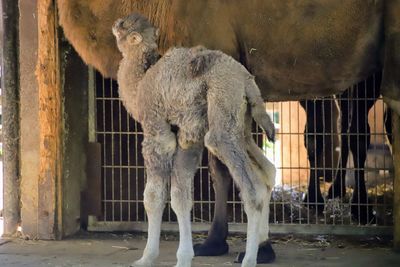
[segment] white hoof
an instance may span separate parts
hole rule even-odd
[[[250,259],[245,257],[242,262],[242,263],[241,267],[255,267],[257,265],[256,260],[257,259]]]
[[[177,267],[191,267],[192,259],[192,257],[183,257],[179,258],[176,265],[174,266]]]
[[[191,267],[191,261],[185,261],[181,262],[179,262],[174,266],[177,267]]]
[[[153,266],[153,262],[152,261],[147,259],[142,258],[136,261],[132,264],[131,263],[130,267],[151,267]]]

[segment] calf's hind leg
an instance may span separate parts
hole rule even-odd
[[[228,167],[233,179],[241,191],[241,197],[244,203],[245,211],[247,215],[248,222],[247,227],[247,232],[246,253],[242,262],[242,267],[252,267],[256,266],[257,253],[260,240],[260,223],[264,204],[267,194],[267,187],[264,181],[252,170],[251,161],[246,151],[244,141],[240,137],[241,133],[237,133],[236,127],[231,129],[227,129],[223,133],[213,132],[212,127],[206,135],[205,140],[205,144],[209,151],[215,155]]]
[[[247,143],[247,150],[253,162],[252,166],[254,171],[258,173],[259,177],[264,177],[269,185],[264,201],[261,217],[259,233],[260,237],[260,242],[258,250],[257,259],[257,264],[266,263],[272,263],[275,259],[275,254],[273,249],[269,241],[269,214],[270,206],[271,190],[275,182],[275,178],[276,172],[275,166],[265,157],[262,151],[256,144],[249,133],[246,137]],[[236,262],[242,262],[245,253],[241,252],[237,256]]]

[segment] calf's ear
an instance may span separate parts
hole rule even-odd
[[[127,36],[127,40],[130,44],[135,45],[137,45],[143,41],[143,38],[141,34],[136,32],[133,32]]]

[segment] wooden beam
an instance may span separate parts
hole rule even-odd
[[[56,6],[54,0],[38,0],[38,61],[36,71],[38,81],[39,93],[39,112],[40,138],[39,159],[38,204],[38,237],[41,239],[56,239],[61,230],[58,222],[62,222],[61,213],[61,194],[60,185],[62,162],[62,153],[61,130],[62,122],[61,109],[62,105],[60,79],[60,68],[58,42],[56,11]]]
[[[393,207],[394,211],[393,213],[394,219],[393,217],[394,223],[394,249],[400,252],[400,116],[399,116],[393,112],[392,121],[393,125],[392,130],[393,128],[393,151],[394,173],[394,200]]]

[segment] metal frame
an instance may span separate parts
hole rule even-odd
[[[103,217],[96,219],[92,217],[89,221],[88,231],[146,231],[146,219],[142,194],[145,182],[145,167],[140,152],[143,135],[139,124],[133,121],[126,112],[118,98],[117,83],[103,78],[97,72],[94,83],[96,90],[96,115],[95,132],[97,142],[102,143],[102,181]],[[280,158],[276,159],[277,151],[276,146],[269,155],[277,161],[279,170],[286,175],[283,179],[283,185],[288,181],[290,188],[286,191],[276,191],[274,195],[278,198],[271,201],[271,213],[270,217],[274,223],[270,223],[271,233],[328,234],[377,235],[388,235],[392,233],[392,226],[390,220],[385,219],[377,225],[360,226],[355,222],[341,218],[331,220],[329,214],[318,216],[309,210],[304,211],[295,199],[303,196],[303,191],[306,181],[300,178],[300,173],[305,173],[309,176],[310,167],[306,157],[304,163],[304,146],[300,147],[304,134],[301,129],[301,109],[298,103],[274,103],[268,105],[272,116],[278,114],[280,126],[285,116],[282,112],[289,113],[288,118],[296,118],[297,125],[290,123],[283,128],[279,129],[278,136],[280,140]],[[205,154],[198,172],[194,180],[194,204],[192,212],[193,231],[207,231],[212,220],[214,196],[207,166],[207,154]],[[233,184],[228,203],[230,227],[230,232],[245,232],[245,213],[236,189]],[[176,220],[168,201],[163,218],[163,230],[170,231],[177,231]],[[266,138],[259,129],[255,128],[254,137],[263,146]],[[367,203],[385,210],[391,206],[385,200],[381,205],[375,197],[374,203]],[[325,138],[342,135],[334,131],[325,133],[308,133],[314,136],[321,135]],[[283,155],[297,145],[296,159],[291,156],[284,160]],[[373,106],[373,128],[379,128],[376,110],[379,106]],[[371,135],[371,142],[375,141],[387,133],[374,131]],[[382,171],[382,167],[377,167],[375,158],[375,167],[367,167],[364,171]],[[390,170],[384,162],[383,175],[386,180]],[[340,207],[349,207],[346,201],[339,200]],[[335,97],[324,99],[328,101],[338,101]],[[327,171],[326,167],[316,167],[317,170]],[[327,182],[323,180],[324,187],[323,192],[327,190]],[[362,100],[349,97],[344,101]],[[296,195],[293,199],[285,199],[288,195]],[[355,171],[352,167],[344,166],[349,171]],[[384,190],[388,189],[384,181]],[[88,124],[93,126],[93,121]],[[347,134],[346,139],[351,135]]]

